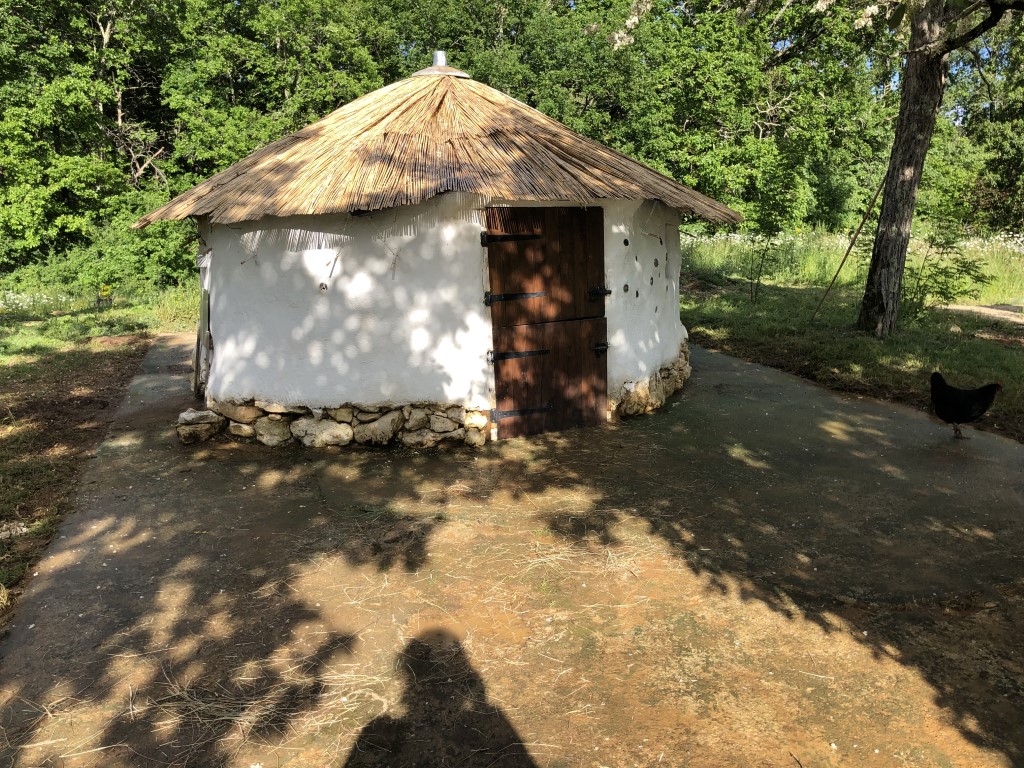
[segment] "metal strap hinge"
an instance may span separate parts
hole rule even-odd
[[[495,242],[524,241],[542,239],[544,234],[525,233],[519,234],[493,233],[482,230],[480,239],[482,247],[486,247],[490,244]]]
[[[509,410],[504,411],[493,409],[490,413],[490,418],[493,423],[496,423],[502,419],[547,412],[552,410],[552,405],[547,405],[549,406]]]
[[[536,298],[543,297],[547,295],[546,291],[526,293],[493,294],[487,290],[484,295],[484,304],[489,307],[496,302],[500,302]]]
[[[496,352],[492,350],[488,351],[487,358],[488,363],[493,364],[496,362],[505,360],[523,358],[546,355],[551,351],[547,349],[520,351],[500,352]]]

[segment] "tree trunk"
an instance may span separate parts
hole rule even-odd
[[[868,276],[857,327],[883,338],[891,334],[897,325],[903,278],[914,210],[923,168],[946,84],[947,54],[934,52],[944,33],[943,0],[931,0],[912,20],[911,44],[903,72],[899,113],[890,160],[884,183],[883,201]]]

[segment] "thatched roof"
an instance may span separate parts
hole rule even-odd
[[[578,134],[553,119],[455,69],[436,66],[359,98],[312,124],[261,149],[136,221],[136,228],[158,221],[207,216],[213,222],[230,223],[267,217],[379,210],[418,203],[445,192],[472,192],[492,199],[587,202],[597,199],[656,199],[684,213],[716,222],[736,223],[742,216],[727,207],[611,149]]]

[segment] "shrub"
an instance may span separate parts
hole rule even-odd
[[[983,261],[968,257],[964,252],[959,235],[953,226],[937,227],[926,237],[924,254],[918,263],[908,262],[904,275],[901,311],[903,318],[912,322],[919,320],[930,307],[952,304],[964,299],[976,299],[984,286],[992,282],[992,277],[985,272]]]

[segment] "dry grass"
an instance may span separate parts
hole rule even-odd
[[[157,694],[141,704],[131,697],[122,716],[132,720],[155,713],[155,731],[188,731],[196,735],[189,745],[199,751],[211,743],[226,740],[241,743],[275,743],[283,736],[297,738],[333,727],[352,723],[350,714],[366,711],[368,705],[376,704],[383,712],[389,708],[389,700],[383,695],[389,683],[386,677],[363,674],[355,664],[314,674],[311,669],[317,662],[312,656],[296,660],[271,678],[272,682],[263,674],[255,674],[245,665],[234,671],[232,684],[226,686],[222,680],[192,680],[173,677],[165,671],[164,679],[153,691]]]
[[[301,130],[272,143],[137,221],[136,228],[158,221],[207,216],[212,222],[230,223],[274,216],[367,212],[417,204],[445,192],[473,193],[500,200],[554,200],[586,203],[595,199],[656,199],[687,214],[722,223],[736,223],[742,218],[729,208],[613,150],[584,137],[521,102],[452,70],[453,74],[418,74],[363,96]]]

